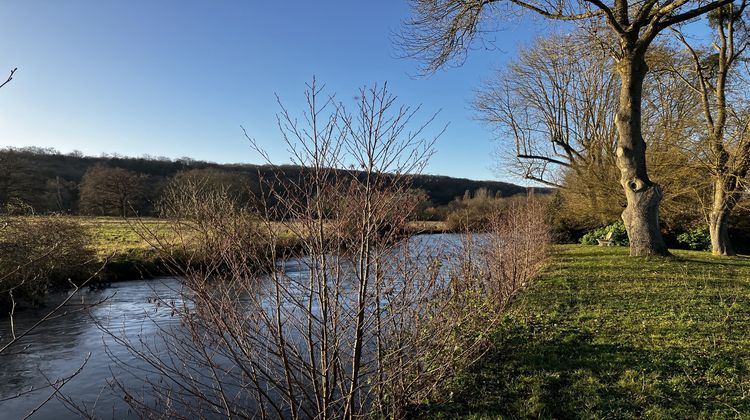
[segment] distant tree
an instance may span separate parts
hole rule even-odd
[[[616,125],[618,136],[615,159],[620,172],[620,183],[625,192],[627,207],[622,214],[630,241],[630,252],[632,256],[668,254],[659,226],[659,206],[663,195],[660,187],[650,179],[647,169],[646,148],[642,127],[642,110],[644,82],[649,69],[646,59],[646,54],[656,37],[667,28],[695,18],[732,2],[732,0],[699,1],[683,0],[650,0],[640,1],[618,0],[572,0],[551,2],[546,0],[495,0],[475,1],[453,0],[411,0],[413,16],[404,26],[401,44],[408,54],[423,59],[426,71],[435,71],[450,62],[464,58],[474,39],[487,30],[490,22],[498,22],[504,14],[511,14],[515,11],[528,11],[552,20],[583,21],[595,27],[606,27],[600,46],[605,48],[614,60],[614,68],[620,80]]]
[[[86,172],[95,165],[120,168],[139,174],[147,175],[143,181],[143,195],[136,209],[140,215],[155,215],[154,205],[161,199],[162,191],[181,170],[186,172],[178,178],[206,179],[208,185],[226,185],[242,206],[261,204],[256,200],[260,195],[270,206],[276,199],[266,191],[261,191],[260,185],[267,182],[276,185],[289,182],[297,183],[308,182],[303,168],[292,165],[282,165],[280,173],[273,166],[246,164],[218,164],[201,161],[191,161],[188,167],[183,162],[124,157],[120,158],[83,156],[79,154],[61,154],[54,149],[32,148],[0,148],[0,207],[10,199],[32,205],[36,213],[79,211],[79,187]],[[482,187],[504,197],[527,192],[525,187],[497,181],[480,181],[432,175],[414,175],[412,179],[413,187],[424,190],[429,197],[430,205],[437,207],[446,205],[467,190],[474,191]],[[440,217],[442,210],[431,214],[430,218]],[[188,172],[193,169],[200,169],[206,171]],[[67,198],[73,201],[66,203]]]
[[[43,212],[47,210],[44,206],[44,196],[46,189],[46,181],[43,176],[37,169],[25,150],[21,149],[7,149],[0,152],[0,208],[11,202],[22,202],[29,206],[38,212]]]
[[[750,42],[746,12],[747,0],[736,3],[731,3],[713,11],[707,17],[714,32],[712,46],[704,49],[694,47],[679,31],[675,31],[678,38],[683,44],[692,60],[689,70],[678,69],[689,89],[697,93],[702,107],[704,128],[699,138],[697,154],[698,160],[703,162],[710,173],[713,184],[708,217],[712,254],[717,255],[735,255],[729,236],[729,219],[735,207],[748,187],[747,178],[750,168],[750,111],[748,90],[750,86],[746,68],[742,67],[745,54]]]
[[[247,173],[227,171],[215,168],[200,168],[181,171],[169,180],[160,198],[161,203],[160,207],[171,208],[175,206],[163,202],[173,196],[176,190],[189,190],[197,197],[206,197],[218,194],[225,195],[240,207],[247,207],[252,199],[253,191],[257,185],[253,185],[251,177]]]
[[[88,170],[84,176],[80,185],[80,208],[82,213],[93,215],[104,215],[125,216],[132,215],[134,210],[138,210],[140,206],[145,193],[144,188],[145,175],[135,173],[122,168],[95,165]]]
[[[76,202],[78,194],[78,186],[76,182],[65,179],[59,176],[47,180],[45,192],[43,196],[45,209],[50,211],[62,213],[73,213],[76,209],[77,204]]]

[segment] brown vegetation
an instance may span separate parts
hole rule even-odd
[[[243,418],[302,418],[405,417],[410,407],[435,394],[453,374],[476,359],[486,349],[487,338],[516,292],[526,285],[545,260],[548,241],[540,204],[531,198],[514,204],[492,218],[490,233],[442,243],[421,242],[420,236],[400,242],[399,229],[418,206],[410,192],[410,174],[420,171],[432,151],[431,140],[424,135],[427,125],[413,125],[416,109],[400,106],[386,88],[365,89],[353,113],[334,103],[313,82],[307,94],[311,126],[300,126],[285,108],[281,113],[282,130],[298,162],[305,167],[305,183],[268,181],[264,192],[280,204],[255,215],[238,213],[232,203],[217,196],[212,199],[174,199],[165,211],[190,216],[191,226],[203,226],[212,250],[208,264],[189,267],[176,265],[187,284],[181,302],[166,302],[182,320],[182,330],[162,329],[161,336],[169,345],[155,347],[145,340],[134,342],[111,331],[114,338],[153,368],[158,377],[148,381],[146,393],[121,387],[133,409],[144,416],[189,418],[216,415]],[[300,243],[300,257],[281,264],[278,251],[279,223]],[[350,164],[363,169],[364,176],[334,168]],[[256,242],[255,247],[245,241],[247,231]]]

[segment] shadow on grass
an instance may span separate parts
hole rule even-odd
[[[705,382],[705,372],[718,366],[736,366],[731,355],[712,355],[710,359],[671,350],[647,351],[626,345],[594,343],[592,336],[574,330],[528,325],[503,328],[502,336],[496,338],[494,348],[450,387],[454,390],[449,402],[422,406],[416,413],[419,417],[426,416],[445,418],[457,417],[524,418],[573,418],[692,417],[698,412],[709,416],[737,414],[734,407],[722,402],[728,391]],[[741,399],[738,395],[729,402]]]
[[[747,267],[750,260],[750,256],[719,257],[708,254],[705,259],[691,257],[679,256],[674,257],[676,261],[706,266],[723,267],[730,266],[743,267]]]

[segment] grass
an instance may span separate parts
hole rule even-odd
[[[161,219],[129,219],[106,217],[79,217],[78,219],[89,231],[92,241],[92,245],[100,256],[107,256],[152,250],[151,244],[142,237],[146,229],[160,237],[174,235],[173,229]]]
[[[674,251],[673,258],[629,258],[627,249],[573,245],[558,247],[550,265],[517,303],[493,338],[493,346],[483,358],[447,387],[448,402],[425,404],[423,414],[441,418],[461,417],[480,418],[634,418],[705,418],[750,417],[750,257],[718,258],[704,252]]]
[[[148,218],[128,219],[113,217],[95,217],[75,216],[76,220],[88,229],[91,239],[91,245],[100,259],[106,262],[105,276],[109,281],[137,278],[158,274],[169,274],[159,254],[153,247],[154,238],[163,239],[165,244],[174,243],[180,244],[182,240],[189,241],[190,232],[184,232],[178,233],[174,224],[163,219]],[[431,233],[444,231],[446,226],[441,222],[412,222],[409,227],[410,231],[414,233],[426,232]],[[283,246],[293,249],[296,243],[293,233],[279,223],[275,228],[280,238],[286,240]]]
[[[87,217],[81,216],[75,218],[88,229],[92,239],[92,245],[96,250],[99,256],[106,257],[122,255],[148,253],[154,249],[149,241],[144,239],[144,235],[152,241],[154,237],[173,239],[177,237],[173,226],[167,220],[151,218],[128,219],[113,217]],[[418,221],[410,223],[409,229],[413,232],[441,232],[446,230],[443,222]],[[282,237],[287,236],[291,237],[292,233],[285,231],[280,233]]]

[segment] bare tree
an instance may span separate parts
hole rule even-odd
[[[642,106],[643,86],[648,70],[646,54],[654,39],[665,29],[694,18],[732,2],[728,0],[701,2],[685,0],[650,0],[642,1],[614,0],[610,3],[600,0],[573,0],[564,2],[509,0],[462,1],[458,0],[411,0],[413,15],[405,24],[400,43],[408,54],[423,59],[426,71],[435,71],[456,58],[461,59],[474,39],[488,27],[488,21],[497,20],[503,6],[513,10],[531,11],[548,19],[605,23],[610,36],[616,40],[615,46],[604,42],[615,62],[615,70],[621,80],[615,124],[618,134],[616,161],[621,174],[620,181],[627,199],[627,207],[622,214],[630,240],[631,256],[654,255],[667,255],[668,251],[661,235],[659,224],[659,204],[662,198],[662,189],[648,177],[646,147],[642,130]]]
[[[123,168],[109,167],[102,165],[95,165],[86,172],[80,184],[80,208],[83,213],[95,215],[113,215],[125,217],[132,213],[131,210],[138,208],[141,201],[145,194],[144,185],[144,175],[134,173]]]
[[[144,416],[190,418],[218,415],[241,418],[303,418],[406,417],[408,408],[435,394],[443,382],[487,349],[486,335],[496,326],[504,309],[540,268],[546,256],[546,229],[541,220],[541,207],[532,201],[494,219],[496,228],[508,237],[474,237],[440,245],[419,238],[403,239],[401,229],[419,204],[410,191],[412,175],[421,171],[432,152],[433,137],[427,135],[428,124],[413,124],[419,109],[400,105],[384,86],[362,89],[352,112],[327,95],[313,82],[306,94],[308,109],[300,118],[282,107],[278,123],[294,162],[304,168],[299,180],[283,176],[283,167],[277,167],[275,179],[264,180],[263,203],[276,203],[257,214],[246,213],[221,196],[197,189],[181,191],[202,197],[171,200],[194,207],[171,214],[190,215],[181,229],[192,229],[191,240],[208,241],[213,252],[206,262],[196,266],[174,264],[187,284],[182,302],[166,302],[182,320],[182,330],[161,330],[165,344],[156,345],[145,338],[135,343],[109,331],[137,357],[147,362],[156,374],[144,394],[121,386],[133,408]],[[299,252],[290,255],[284,244],[291,241]]]
[[[710,172],[713,180],[709,220],[712,254],[717,255],[735,255],[728,233],[728,226],[730,215],[747,187],[746,178],[750,169],[750,110],[747,105],[747,90],[749,81],[741,66],[744,53],[748,47],[749,37],[745,14],[747,6],[747,0],[737,3],[730,3],[709,13],[709,21],[715,32],[711,50],[701,50],[694,47],[682,33],[675,31],[676,36],[686,48],[692,60],[691,70],[675,69],[681,74],[686,85],[699,96],[703,111],[704,132],[702,136],[700,156]]]
[[[540,39],[531,48],[521,51],[518,58],[481,87],[473,104],[481,119],[497,131],[501,137],[511,139],[512,146],[501,150],[514,150],[510,159],[504,159],[522,177],[547,185],[574,191],[590,204],[589,214],[602,215],[601,206],[612,200],[603,186],[611,186],[614,174],[616,132],[614,120],[617,98],[617,79],[611,70],[612,60],[605,55],[570,46],[589,44],[582,41],[587,34],[578,33]]]
[[[481,87],[473,104],[480,118],[496,131],[501,142],[499,161],[524,178],[562,189],[561,193],[565,198],[565,207],[578,214],[584,225],[599,225],[612,222],[621,213],[624,199],[617,191],[616,149],[617,135],[614,121],[617,110],[618,82],[613,69],[613,60],[603,51],[592,51],[588,46],[598,41],[587,31],[579,31],[564,35],[555,35],[537,40],[530,48],[522,50],[517,58]],[[685,187],[693,185],[695,166],[686,161],[686,155],[674,152],[690,145],[698,112],[697,97],[682,86],[682,81],[669,70],[675,63],[676,50],[661,44],[651,48],[647,61],[653,70],[645,82],[647,89],[644,97],[643,116],[645,123],[644,138],[651,151],[649,165],[665,187],[663,220],[668,224],[686,208],[697,207],[693,201],[686,202],[686,198],[693,198],[693,191]]]

